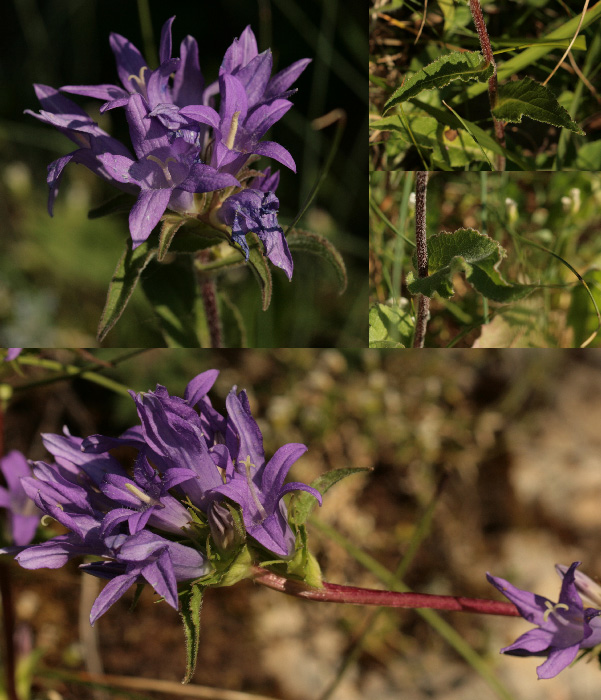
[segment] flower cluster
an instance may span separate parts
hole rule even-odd
[[[133,249],[146,240],[167,209],[206,220],[216,227],[231,227],[232,240],[239,244],[248,258],[247,232],[255,232],[264,245],[268,258],[292,277],[292,260],[284,235],[277,221],[278,200],[275,194],[280,174],[251,169],[251,164],[260,156],[269,157],[295,171],[295,163],[289,152],[280,144],[262,139],[268,129],[290,109],[291,87],[311,60],[302,59],[272,76],[272,56],[269,50],[259,53],[254,33],[248,26],[227,50],[220,68],[218,80],[206,86],[200,68],[197,40],[188,35],[180,44],[180,57],[172,57],[171,17],[164,25],[161,33],[158,69],[151,69],[135,46],[121,35],[112,32],[110,40],[121,85],[64,85],[60,91],[104,100],[100,112],[124,107],[134,152],[101,129],[89,115],[70,99],[51,87],[35,84],[35,90],[42,107],[39,114],[26,110],[29,114],[55,127],[77,144],[77,149],[49,164],[47,181],[50,189],[48,206],[51,213],[64,168],[70,162],[82,164],[120,189],[138,195],[130,214],[129,223]],[[215,193],[212,198],[195,199],[194,193]]]
[[[21,548],[15,557],[24,568],[58,568],[75,556],[94,555],[100,559],[80,567],[89,573],[109,580],[92,607],[92,624],[134,583],[148,582],[172,607],[178,608],[178,582],[202,579],[213,572],[211,552],[233,550],[249,545],[257,551],[268,550],[268,558],[289,559],[295,551],[295,541],[282,497],[292,490],[307,490],[321,503],[320,492],[302,483],[283,484],[290,467],[307,450],[303,444],[285,444],[266,462],[261,431],[251,414],[246,393],[233,388],[226,399],[226,417],[213,408],[207,394],[219,373],[213,369],[196,376],[188,385],[183,399],[172,395],[160,384],[153,393],[132,394],[141,422],[116,438],[95,435],[84,439],[69,435],[44,434],[44,447],[54,456],[54,463],[35,462],[33,476],[20,479],[25,491],[42,512],[61,523],[69,532],[37,545]],[[124,446],[136,451],[135,465],[128,470],[109,451]]]
[[[558,566],[556,568],[562,580],[558,603],[554,603],[545,597],[517,588],[504,579],[487,574],[487,580],[516,605],[521,616],[538,627],[521,635],[513,644],[501,649],[501,653],[519,656],[547,656],[546,661],[537,667],[538,679],[547,679],[555,676],[572,662],[580,649],[589,649],[601,643],[601,609],[584,606],[583,598],[597,605],[601,604],[601,588],[587,576],[575,570],[581,562],[573,562],[570,567]]]

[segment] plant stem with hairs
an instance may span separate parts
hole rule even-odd
[[[480,41],[482,52],[485,58],[493,67],[494,71],[488,82],[488,89],[491,112],[497,104],[498,98],[498,88],[496,64],[493,53],[489,37],[484,20],[480,4],[480,0],[469,0],[470,8],[478,36]],[[505,147],[504,122],[495,119],[493,115],[494,130],[496,139],[500,146]],[[495,161],[497,170],[505,170],[505,157],[502,155],[497,155]]]
[[[516,606],[512,603],[497,600],[415,593],[372,589],[341,585],[324,582],[323,588],[314,588],[302,582],[289,579],[259,567],[253,567],[253,581],[286,594],[317,601],[399,608],[425,608],[507,616],[520,616]]]
[[[416,251],[418,278],[428,277],[428,258],[426,228],[426,201],[428,172],[416,172],[416,209],[415,213],[416,223]],[[424,344],[429,314],[430,298],[421,294],[417,294],[417,304],[418,308],[413,346],[415,348],[423,348]]]

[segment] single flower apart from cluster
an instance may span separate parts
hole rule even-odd
[[[172,396],[159,384],[155,391],[133,395],[140,422],[116,438],[96,435],[84,439],[70,435],[45,434],[42,441],[55,461],[34,463],[33,475],[20,479],[23,490],[42,512],[65,527],[67,532],[39,544],[20,548],[15,557],[24,568],[58,568],[74,557],[93,555],[99,559],[81,566],[86,572],[109,580],[92,607],[91,622],[96,621],[133,583],[147,583],[174,608],[178,608],[178,582],[205,580],[215,572],[215,552],[238,554],[243,549],[265,559],[289,560],[295,552],[295,536],[289,524],[283,496],[293,490],[309,491],[321,504],[321,493],[304,483],[283,483],[291,466],[306,450],[305,445],[293,443],[280,447],[268,461],[265,457],[262,434],[250,411],[247,395],[233,388],[226,399],[227,415],[219,414],[207,395],[219,373],[213,369],[196,376],[188,385],[183,398]],[[130,465],[121,464],[110,451],[120,447],[135,455]]]
[[[20,452],[13,450],[0,460],[0,470],[6,483],[6,488],[0,485],[0,508],[6,510],[8,529],[8,537],[10,544],[21,546],[29,544],[33,539],[42,515],[38,509],[28,497],[21,482],[22,478],[31,476],[31,468],[27,460]]]
[[[311,61],[302,59],[272,76],[272,55],[270,49],[259,54],[255,37],[249,26],[227,49],[216,80],[207,86],[200,68],[198,43],[191,35],[182,40],[178,57],[172,57],[171,17],[164,25],[161,33],[158,68],[151,68],[133,44],[117,33],[110,34],[110,45],[115,56],[120,84],[66,85],[59,90],[40,84],[34,86],[42,108],[40,113],[26,112],[55,127],[75,143],[78,148],[48,165],[49,211],[51,215],[64,168],[69,162],[80,163],[122,190],[138,196],[128,218],[133,249],[146,240],[167,209],[220,226],[231,226],[232,241],[239,244],[248,259],[247,232],[256,232],[270,261],[292,276],[292,259],[277,219],[278,200],[275,194],[279,178],[268,169],[262,172],[252,165],[261,156],[271,158],[292,170],[296,169],[292,156],[281,144],[263,139],[268,129],[291,108],[292,85]],[[123,109],[130,130],[131,148],[107,134],[84,110],[62,93],[81,95],[101,100],[100,111]],[[194,194],[214,193],[199,199]]]
[[[5,361],[10,361],[15,359],[19,356],[22,351],[22,348],[7,348],[7,352],[4,358]]]
[[[600,599],[598,586],[588,577],[575,570],[581,562],[573,562],[570,567],[557,567],[562,580],[559,601],[555,603],[544,597],[515,587],[504,579],[487,574],[487,580],[516,605],[523,618],[538,626],[520,636],[512,645],[501,649],[501,653],[519,656],[544,656],[548,658],[537,669],[538,679],[546,679],[554,677],[574,660],[579,650],[591,648],[601,643],[601,610],[591,607],[584,607],[583,596],[587,601],[596,598],[596,605]]]

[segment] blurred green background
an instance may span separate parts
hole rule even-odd
[[[145,53],[136,1],[110,0],[5,0],[0,7],[2,26],[9,27],[0,49],[0,344],[7,346],[51,347],[92,347],[108,284],[129,235],[126,213],[88,221],[87,212],[117,192],[82,166],[67,166],[52,219],[46,212],[46,167],[51,161],[73,149],[71,141],[22,112],[25,108],[40,109],[31,84],[35,82],[51,85],[111,83],[118,78],[108,40],[111,30],[123,34]],[[337,292],[334,274],[317,257],[297,253],[292,284],[276,269],[272,308],[262,313],[258,288],[248,269],[228,274],[221,286],[246,318],[250,346],[364,346],[367,333],[367,217],[364,197],[367,120],[365,61],[367,53],[363,3],[314,0],[304,3],[287,0],[201,3],[148,1],[156,47],[163,22],[174,14],[174,53],[187,33],[199,41],[201,69],[208,83],[216,77],[225,50],[249,23],[258,37],[259,50],[272,47],[276,71],[305,56],[314,60],[299,81],[293,108],[268,136],[286,145],[297,162],[298,175],[284,171],[278,193],[282,223],[291,222],[311,187],[331,145],[336,127],[315,132],[310,121],[338,107],[346,110],[348,121],[335,161],[312,206],[298,225],[326,236],[342,252],[349,274],[349,290],[342,298]],[[113,346],[161,346],[163,341],[149,305],[138,288],[123,316],[104,344]],[[99,114],[100,101],[74,96],[75,101],[89,111],[110,134],[130,143],[122,110]]]

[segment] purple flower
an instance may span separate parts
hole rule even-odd
[[[208,192],[240,184],[234,176],[199,162],[198,148],[190,144],[183,138],[170,138],[170,133],[160,122],[150,117],[146,103],[140,94],[130,96],[126,110],[132,141],[138,160],[132,159],[129,155],[106,153],[100,155],[99,160],[113,179],[120,183],[137,185],[140,189],[138,200],[130,212],[129,223],[134,249],[146,240],[168,206],[174,209],[192,208],[192,197],[185,194]]]
[[[31,468],[25,458],[20,452],[13,450],[0,460],[0,470],[4,476],[8,488],[0,487],[0,508],[5,508],[8,512],[11,540],[15,545],[20,546],[29,544],[33,538],[40,520],[41,514],[28,497],[21,482],[21,478],[31,476]]]
[[[4,359],[5,361],[9,361],[13,360],[17,357],[19,356],[23,349],[24,348],[7,348],[7,353]]]
[[[270,551],[284,558],[291,556],[294,550],[294,536],[287,520],[287,509],[282,499],[285,494],[295,490],[309,491],[321,503],[321,494],[315,489],[303,483],[293,482],[284,485],[284,481],[291,466],[307,449],[306,445],[295,443],[287,444],[279,448],[266,464],[261,431],[251,414],[247,396],[244,390],[237,395],[235,386],[227,397],[228,423],[226,435],[226,444],[234,465],[234,471],[225,484],[214,489],[211,493],[223,495],[241,506],[244,523],[248,534]]]
[[[227,198],[222,205],[218,214],[221,220],[232,228],[232,239],[240,245],[248,261],[249,249],[246,240],[246,234],[250,232],[256,233],[263,244],[267,256],[273,264],[283,269],[290,280],[293,272],[293,261],[282,229],[279,225],[277,217],[279,201],[274,192],[248,188]]]
[[[293,106],[288,98],[296,91],[290,87],[308,65],[310,59],[302,59],[272,76],[272,56],[269,50],[258,53],[256,40],[249,26],[227,50],[219,71],[219,78],[206,89],[200,68],[197,41],[189,35],[180,44],[180,58],[172,57],[172,17],[162,26],[158,69],[150,70],[140,51],[123,36],[112,32],[110,40],[121,85],[114,84],[62,86],[61,91],[105,100],[100,111],[124,106],[135,157],[126,146],[109,136],[77,105],[54,89],[43,85],[34,86],[42,107],[41,113],[26,112],[58,129],[77,144],[78,149],[55,160],[48,168],[49,201],[48,208],[51,215],[64,167],[71,162],[82,164],[120,189],[138,196],[128,218],[133,250],[146,240],[167,209],[199,219],[223,231],[226,225],[232,226],[232,239],[240,244],[249,257],[244,235],[251,230],[260,237],[270,260],[292,277],[292,258],[277,222],[278,201],[274,194],[277,181],[267,176],[262,180],[275,182],[268,188],[250,181],[249,163],[258,156],[273,158],[295,172],[295,163],[290,153],[281,144],[262,140],[267,130]],[[220,203],[233,191],[233,187],[241,188],[218,219],[213,218]],[[199,200],[194,193],[218,192],[217,197]],[[214,110],[215,98],[219,92],[219,111]],[[256,190],[264,191],[259,199]]]
[[[501,649],[501,653],[522,656],[547,656],[547,660],[537,668],[538,679],[552,678],[572,662],[581,648],[592,648],[601,642],[601,621],[597,616],[601,614],[601,610],[589,607],[585,608],[576,583],[576,569],[581,562],[575,562],[564,572],[558,603],[554,603],[543,596],[519,589],[503,579],[487,574],[487,580],[516,605],[523,618],[538,626],[519,637],[512,645]]]

